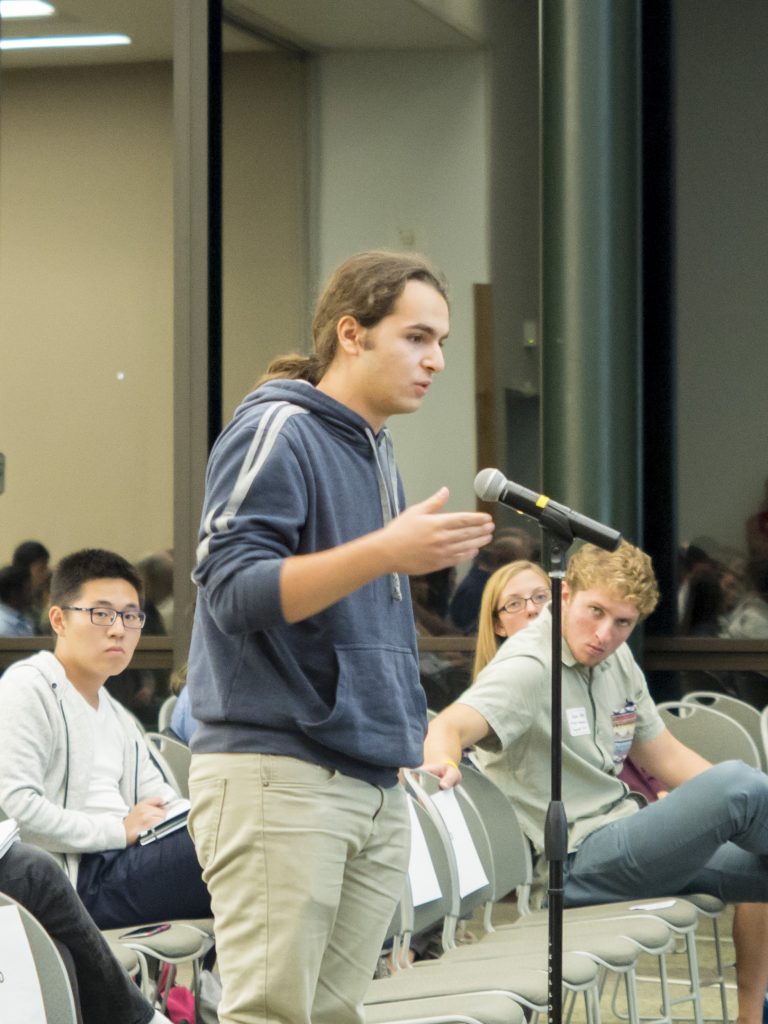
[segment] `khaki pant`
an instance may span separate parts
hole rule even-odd
[[[194,754],[190,776],[190,829],[211,897],[223,994],[219,1014],[220,1024],[362,1024],[362,1000],[371,979],[381,945],[402,889],[409,856],[409,828],[404,793],[399,786],[383,789],[293,758],[261,754]]]

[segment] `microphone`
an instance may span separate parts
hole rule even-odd
[[[477,497],[486,502],[498,502],[538,521],[545,528],[550,525],[547,521],[549,513],[553,513],[555,532],[562,532],[562,523],[568,528],[573,538],[579,538],[609,551],[616,551],[621,541],[621,533],[550,499],[545,495],[534,492],[506,479],[498,469],[488,468],[480,471],[475,478],[474,489]],[[557,530],[556,520],[560,520],[561,530]]]

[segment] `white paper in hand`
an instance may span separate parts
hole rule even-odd
[[[464,897],[488,885],[489,881],[456,798],[455,792],[451,789],[439,791],[430,798],[437,808],[442,818],[451,840],[458,868],[460,897]]]

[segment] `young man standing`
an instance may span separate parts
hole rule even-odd
[[[193,740],[190,825],[212,897],[223,992],[219,1015],[222,1024],[357,1024],[363,1020],[361,1004],[404,881],[410,838],[404,794],[396,782],[399,767],[419,764],[425,727],[425,700],[420,686],[415,631],[406,575],[429,572],[473,557],[492,535],[492,521],[483,513],[444,513],[447,489],[406,510],[386,422],[391,415],[417,411],[444,362],[442,347],[450,325],[444,283],[426,261],[416,256],[368,251],[350,259],[336,270],[315,310],[313,354],[279,358],[238,410],[211,453],[195,579],[199,588],[188,675],[193,715],[201,722]]]
[[[586,544],[570,559],[563,588],[563,799],[569,826],[569,852],[565,868],[565,904],[575,906],[615,900],[704,892],[738,903],[734,923],[740,1022],[754,1024],[761,1022],[768,972],[768,776],[735,760],[714,766],[675,739],[664,726],[647,689],[646,682],[626,643],[636,624],[656,607],[658,592],[649,557],[625,541],[614,554]],[[544,611],[536,621],[505,643],[468,691],[431,722],[425,748],[425,768],[440,776],[445,789],[460,781],[459,762],[463,748],[478,744],[473,760],[511,797],[523,828],[539,854],[543,853],[545,815],[549,800],[551,723],[551,616]],[[672,790],[667,797],[643,808],[618,775],[627,756]],[[538,878],[547,877],[543,857],[538,866]]]
[[[89,913],[101,928],[120,927],[166,919],[210,916],[210,904],[189,835],[182,829],[145,846],[138,843],[139,833],[165,820],[167,808],[178,796],[152,764],[145,742],[129,714],[104,691],[107,678],[124,670],[131,660],[146,618],[140,604],[141,582],[131,564],[109,551],[87,549],[63,558],[52,576],[50,620],[56,639],[53,653],[44,651],[11,666],[0,680],[0,809],[17,820],[22,838],[51,852],[68,873]]]

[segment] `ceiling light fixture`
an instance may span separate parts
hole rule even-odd
[[[49,16],[54,13],[54,5],[43,0],[0,0],[0,19],[25,18],[32,18]]]
[[[42,48],[87,47],[126,45],[132,42],[130,36],[119,34],[105,34],[101,35],[46,37],[41,37],[0,39],[0,50],[9,51]]]

